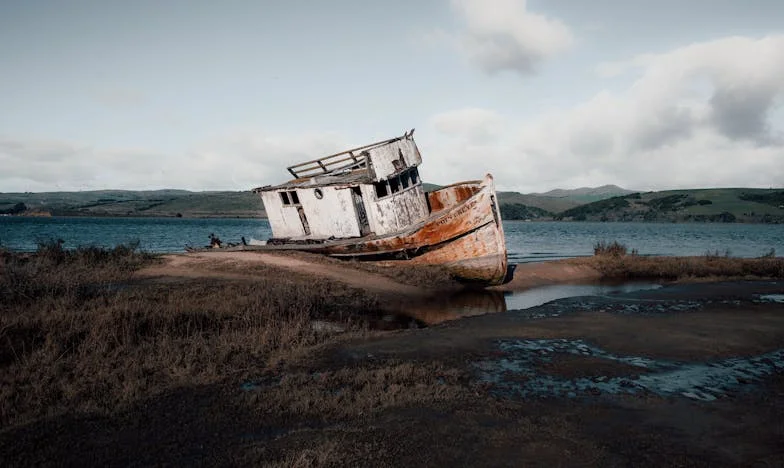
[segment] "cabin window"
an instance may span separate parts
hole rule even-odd
[[[404,189],[408,188],[410,184],[410,181],[409,172],[407,171],[399,175],[402,187],[402,189]]]
[[[418,170],[416,167],[414,167],[410,169],[410,176],[412,185],[416,185],[419,181],[419,177]]]
[[[396,193],[400,191],[400,181],[399,179],[396,175],[395,177],[391,177],[389,180],[390,190],[392,194]]]
[[[299,205],[299,200],[296,191],[288,191],[286,192],[279,192],[283,205]]]
[[[375,182],[374,185],[377,198],[380,198],[385,197],[389,194],[388,189],[387,181],[383,180],[384,181]]]
[[[385,197],[418,185],[421,183],[417,167],[413,167],[395,176],[391,177],[387,180],[374,183],[377,199]]]
[[[323,197],[323,193],[321,189],[318,188],[314,190],[314,196],[318,199],[322,199]]]

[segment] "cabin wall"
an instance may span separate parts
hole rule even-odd
[[[272,191],[267,192],[261,192],[261,196],[274,237],[278,238],[301,237],[306,235],[296,208],[290,205],[284,206],[282,201],[278,192]]]
[[[398,231],[425,219],[428,215],[428,208],[425,194],[421,185],[417,185],[387,197],[377,199],[373,185],[362,185],[361,190],[368,214],[371,231],[378,235],[382,235]]]
[[[373,180],[377,181],[385,179],[395,174],[408,167],[417,166],[421,163],[421,156],[413,139],[405,139],[405,138],[383,146],[369,150],[370,158],[373,169]],[[403,164],[396,162],[400,160],[402,153],[403,159]],[[396,163],[400,166],[395,167]]]
[[[310,188],[297,190],[298,195],[309,224],[311,233],[307,238],[321,239],[333,236],[337,238],[350,237],[358,237],[360,233],[356,210],[354,206],[350,188],[325,187],[319,187],[323,195],[321,199],[316,198],[314,189]]]

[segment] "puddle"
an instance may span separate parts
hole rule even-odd
[[[784,303],[784,294],[768,294],[764,295],[759,295],[757,299],[761,302],[769,302]]]
[[[509,293],[505,296],[507,310],[513,310],[526,309],[538,306],[559,299],[584,296],[609,296],[643,290],[650,290],[662,288],[660,284],[645,282],[631,282],[633,283],[609,284],[555,285],[535,288],[520,292]]]
[[[702,401],[713,401],[742,386],[759,381],[775,373],[784,371],[784,349],[753,357],[739,357],[707,362],[681,362],[612,354],[582,340],[554,339],[536,340],[503,340],[498,342],[499,354],[496,358],[475,363],[481,380],[492,385],[492,392],[505,396],[532,397],[574,397],[607,394],[627,394],[650,393],[662,396],[679,396]],[[564,356],[576,356],[615,363],[639,369],[640,375],[630,370],[626,376],[597,375],[574,378],[543,372],[538,368]]]
[[[607,303],[613,304],[621,300],[617,295],[632,292],[662,288],[660,284],[645,282],[633,282],[631,283],[564,285],[556,285],[534,288],[521,292],[507,293],[491,290],[462,290],[455,294],[405,306],[399,313],[391,326],[398,325],[402,328],[410,328],[410,320],[415,319],[418,326],[427,326],[472,316],[511,311],[529,318],[541,318],[558,316],[569,311],[595,310],[606,308]],[[637,312],[638,304],[625,304],[626,309],[618,311]],[[636,302],[634,299],[622,298],[626,302]],[[670,311],[669,307],[661,306],[663,311]],[[562,301],[568,298],[576,298],[572,301]],[[398,315],[410,318],[401,320]],[[602,304],[597,304],[595,300],[602,300]]]

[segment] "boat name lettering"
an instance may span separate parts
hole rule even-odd
[[[445,216],[437,222],[438,225],[442,225],[447,223],[452,220],[462,215],[473,208],[477,204],[477,200],[473,200],[468,203],[464,206],[457,210]]]

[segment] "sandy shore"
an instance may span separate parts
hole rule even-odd
[[[378,293],[413,296],[427,296],[431,293],[426,284],[418,287],[401,283],[382,274],[358,270],[348,265],[342,265],[338,262],[324,263],[318,256],[312,255],[293,256],[249,251],[245,252],[234,252],[217,251],[164,255],[164,264],[151,266],[137,272],[139,278],[172,277],[230,279],[239,280],[252,280],[255,274],[247,268],[266,265],[283,268],[299,274],[312,275],[338,281],[352,287]],[[519,291],[542,285],[565,283],[582,283],[600,280],[602,273],[588,265],[575,263],[568,260],[548,262],[520,264],[515,268],[513,279],[508,283],[488,289],[498,291]]]

